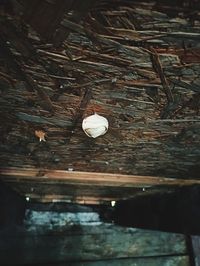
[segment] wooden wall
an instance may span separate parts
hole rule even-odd
[[[27,210],[24,225],[14,230],[0,230],[0,257],[1,263],[16,265],[99,265],[113,265],[117,266],[129,265],[144,266],[142,265],[155,266],[165,265],[172,266],[189,266],[189,260],[188,252],[184,235],[169,233],[136,229],[134,228],[124,228],[110,224],[106,224],[101,222],[96,214],[91,212],[83,212],[77,213]]]

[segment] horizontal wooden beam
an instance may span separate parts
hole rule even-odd
[[[0,169],[0,179],[9,185],[15,190],[29,199],[33,199],[40,202],[63,202],[61,201],[85,204],[99,204],[114,200],[114,201],[131,198],[139,193],[143,193],[150,188],[152,190],[158,188],[163,188],[165,189],[184,186],[196,185],[200,185],[200,180],[188,179],[180,179],[150,176],[128,175],[106,173],[86,172],[66,171],[60,170],[40,169],[28,168],[24,169],[20,168],[8,168],[4,169]]]
[[[131,265],[138,266],[144,265],[153,266],[167,265],[176,266],[176,265],[187,266],[189,265],[189,256],[181,255],[172,255],[174,256],[153,257],[137,258],[133,258],[113,259],[95,261],[90,261],[70,262],[70,266],[102,266],[107,265],[114,266],[118,265],[123,266]],[[64,266],[67,264],[65,263],[56,263],[57,266]],[[29,266],[36,266],[36,264],[32,264],[30,265],[26,265]]]
[[[3,169],[0,169],[0,175],[2,180],[9,181],[16,180],[20,182],[27,180],[42,180],[46,182],[56,181],[59,182],[63,182],[69,184],[80,184],[78,185],[87,184],[105,186],[135,187],[156,186],[164,185],[169,186],[179,186],[200,184],[200,180],[192,179],[182,179],[159,177],[151,176],[129,175],[110,173],[86,172],[70,171],[58,170],[54,170],[27,168],[7,168]]]

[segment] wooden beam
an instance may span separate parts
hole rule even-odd
[[[0,179],[9,185],[15,190],[29,199],[41,202],[64,202],[84,204],[101,204],[107,202],[128,199],[145,192],[154,193],[163,191],[169,191],[176,187],[195,185],[200,184],[200,180],[186,179],[176,179],[160,177],[148,176],[128,175],[104,173],[67,171],[60,170],[38,169],[31,168],[27,169],[15,168],[8,168],[4,169],[0,169]]]
[[[189,266],[189,257],[187,256],[176,256],[172,255],[174,256],[159,257],[155,257],[137,258],[132,258],[112,259],[105,260],[91,261],[71,262],[70,261],[70,266],[106,266],[104,265],[114,266],[118,265],[123,266],[131,265],[138,266],[144,265],[153,266],[167,265],[174,266],[180,265],[183,266]],[[66,266],[66,263],[56,263],[56,266]],[[36,266],[36,264],[31,264],[29,265],[25,265],[28,266]],[[48,266],[48,264],[44,264],[41,266]]]
[[[200,184],[200,180],[192,179],[180,179],[160,177],[150,176],[129,175],[110,173],[86,172],[71,171],[57,170],[43,169],[25,168],[27,169],[19,168],[5,168],[0,170],[0,175],[3,180],[10,182],[13,180],[17,180],[20,182],[28,180],[42,181],[49,182],[53,181],[62,182],[69,184],[77,184],[82,185],[86,184],[103,186],[128,187],[132,187],[157,186],[180,186],[195,185]]]
[[[200,264],[200,256],[199,252],[200,248],[200,236],[194,235],[196,236],[191,236],[192,242],[193,254],[194,258],[195,266],[199,266]]]
[[[14,260],[16,264],[46,263],[50,262],[54,264],[61,262],[67,263],[85,261],[95,261],[113,259],[121,259],[146,258],[153,257],[151,258],[174,256],[187,256],[187,249],[184,235],[130,228],[124,228],[106,224],[90,226],[73,226],[56,224],[39,225],[31,223],[26,230],[17,231],[15,234],[5,235],[5,233],[0,231],[0,258],[3,266],[12,263]],[[151,265],[164,265],[162,264],[153,264],[153,260]],[[111,265],[108,263],[102,265]]]

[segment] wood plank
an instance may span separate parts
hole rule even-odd
[[[192,243],[193,253],[194,258],[195,266],[199,266],[200,264],[200,236],[194,235],[196,236],[191,236]]]
[[[71,262],[67,262],[67,266],[103,266],[107,265],[114,266],[159,266],[189,266],[189,257],[187,256],[166,256],[168,257],[163,257],[143,258],[135,258],[111,259],[107,260],[91,261]],[[48,263],[49,264],[43,263],[39,263],[41,264],[28,264],[25,266],[50,266],[54,264]],[[66,263],[56,263],[56,266],[66,266]]]
[[[68,266],[103,266],[107,265],[112,266],[162,266],[188,266],[190,265],[188,256],[166,256],[168,257],[163,257],[143,258],[131,258],[106,260],[94,261],[89,261],[83,262],[85,261],[77,262],[72,262],[68,263]],[[62,264],[61,265],[60,263],[55,265],[59,266],[66,266],[66,264]],[[26,265],[29,266],[35,266],[33,265]]]
[[[115,258],[123,258],[165,256],[187,255],[185,239],[184,235],[144,230],[118,227],[116,226],[103,224],[98,226],[73,226],[71,227],[63,226],[56,229],[56,225],[49,226],[36,226],[30,227],[23,231],[11,235],[5,234],[5,231],[0,233],[0,256],[1,262],[8,263],[14,262],[27,264],[36,263],[61,262],[89,260],[103,260]]]
[[[100,203],[104,201],[108,201],[126,198],[129,196],[141,193],[143,189],[132,187],[126,187],[122,189],[120,187],[116,187],[97,185],[86,184],[82,185],[76,184],[71,185],[66,182],[42,182],[35,180],[20,182],[16,180],[8,184],[11,186],[17,191],[21,194],[31,199],[42,202],[51,202],[60,201],[81,203],[90,204]]]
[[[80,172],[71,170],[67,171],[60,170],[40,169],[28,168],[30,169],[22,168],[14,168],[9,168],[0,169],[1,180],[2,179],[9,182],[13,180],[23,181],[28,180],[34,180],[46,182],[54,181],[61,182],[66,182],[69,184],[86,184],[90,183],[91,185],[96,184],[106,186],[104,185],[111,186],[134,187],[153,186],[159,185],[178,186],[189,185],[200,184],[200,180],[190,179],[180,179],[160,177],[150,176],[129,175],[104,173],[92,172]]]
[[[104,202],[115,201],[124,199],[128,199],[145,192],[149,194],[158,192],[160,193],[165,190],[168,190],[168,192],[176,187],[188,186],[196,184],[200,184],[200,180],[173,179],[161,177],[112,174],[106,173],[84,172],[53,170],[30,169],[9,168],[5,169],[0,169],[0,179],[11,186],[15,190],[29,199],[42,202],[57,202],[61,201],[85,204],[100,204]]]

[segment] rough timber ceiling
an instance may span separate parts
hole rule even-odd
[[[0,101],[1,117],[1,167],[14,167],[55,169],[96,172],[102,172],[192,178],[198,177],[200,152],[200,119],[199,115],[200,91],[200,14],[198,1],[172,6],[166,3],[151,1],[146,2],[136,1],[101,1],[92,7],[91,11],[85,15],[80,23],[73,19],[72,12],[67,11],[61,23],[64,40],[60,46],[55,48],[50,41],[48,42],[17,16],[6,13],[5,8],[1,9],[0,29],[1,33],[0,81],[1,97]],[[110,125],[108,133],[102,137],[91,139],[84,134],[81,128],[82,119],[95,111],[108,118]],[[46,142],[39,142],[34,130],[43,130],[46,134]],[[42,22],[42,13],[38,19]]]

